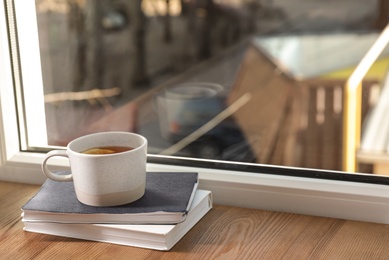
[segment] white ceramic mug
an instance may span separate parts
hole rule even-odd
[[[42,172],[49,178],[56,181],[71,181],[73,180],[77,197],[80,202],[92,206],[114,206],[126,204],[137,200],[143,196],[145,191],[147,151],[147,139],[141,135],[125,132],[102,132],[88,135],[77,138],[69,143],[66,150],[55,150],[48,152],[42,163]],[[48,159],[55,156],[69,157],[71,173],[67,175],[58,175],[50,171],[47,166]],[[88,149],[98,147],[105,147],[112,146],[131,147],[132,149],[127,151],[110,154],[84,154],[82,152]]]

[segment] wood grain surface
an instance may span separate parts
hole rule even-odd
[[[317,217],[286,213],[247,209],[217,205],[180,241],[169,252],[165,252],[61,237],[24,232],[21,220],[21,206],[38,191],[39,186],[13,183],[0,182],[0,259],[151,259],[291,259],[389,259],[389,225]]]

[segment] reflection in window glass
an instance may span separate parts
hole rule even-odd
[[[49,145],[64,146],[75,137],[94,132],[116,130],[137,132],[149,139],[149,153],[211,159],[339,170],[342,164],[342,115],[343,87],[346,79],[377,37],[383,26],[378,6],[379,1],[345,0],[340,1],[268,0],[150,0],[137,1],[120,0],[36,0],[48,136]],[[363,116],[367,114],[376,101],[372,96],[386,71],[387,60],[383,59],[381,65],[364,81]],[[371,171],[369,165],[362,165],[364,171]]]

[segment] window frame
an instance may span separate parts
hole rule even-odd
[[[258,209],[337,218],[383,223],[389,224],[389,178],[360,173],[352,174],[332,171],[252,164],[233,162],[222,162],[207,160],[149,155],[149,161],[147,165],[147,171],[192,171],[199,172],[200,182],[200,188],[211,190],[216,204]],[[19,137],[24,132],[19,130],[22,126],[17,108],[17,94],[14,89],[15,79],[11,61],[11,52],[8,26],[5,20],[5,3],[0,8],[0,76],[0,130],[0,181],[7,181],[36,184],[42,184],[45,178],[41,171],[40,165],[45,154],[40,152],[29,152],[23,151],[23,138]],[[61,168],[67,168],[67,160],[63,158],[50,160],[51,165]],[[194,163],[199,166],[187,166]]]

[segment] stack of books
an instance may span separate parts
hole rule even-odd
[[[132,203],[121,206],[109,207],[93,207],[82,204],[77,199],[72,182],[58,182],[48,179],[41,188],[22,208],[22,219],[25,231],[83,239],[160,250],[170,250],[212,207],[212,195],[210,191],[198,189],[198,173],[164,172],[149,172],[146,176],[146,192],[142,198]],[[67,174],[67,172],[61,172],[60,174]]]

